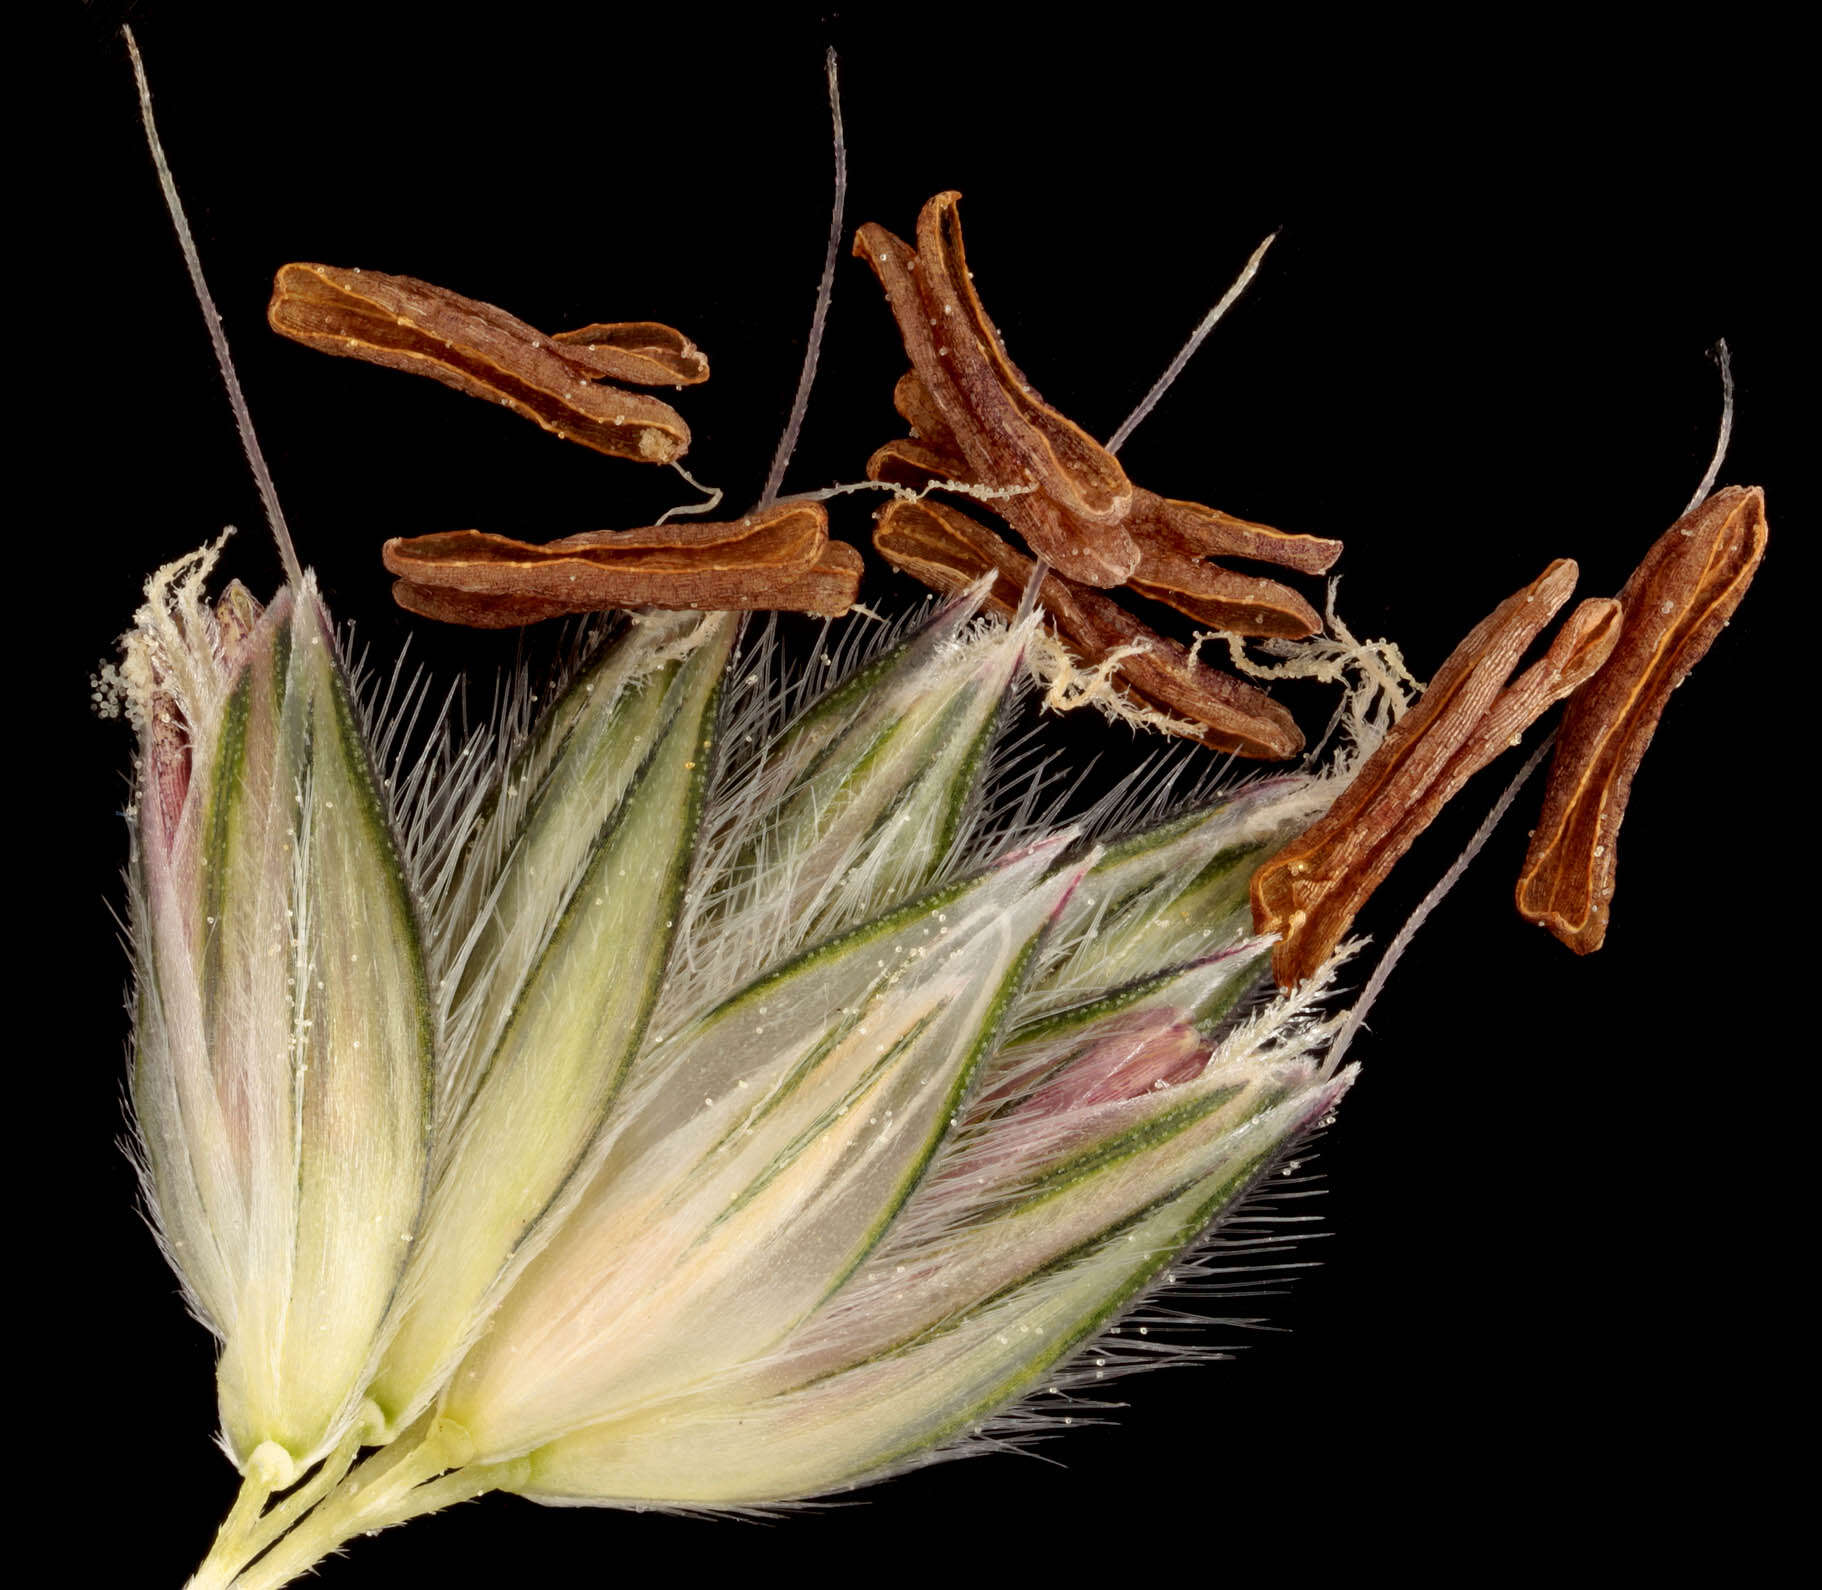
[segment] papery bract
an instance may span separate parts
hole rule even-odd
[[[1034,619],[1006,628],[971,620],[977,592],[772,731],[726,731],[734,759],[710,799],[673,977],[597,1143],[585,1182],[552,1217],[552,1233],[510,1288],[438,1404],[506,1483],[542,1498],[743,1503],[781,1499],[882,1474],[989,1414],[1051,1366],[1245,1188],[1347,1085],[1320,1064],[1324,1028],[1307,1001],[1284,1001],[1236,1027],[1231,1011],[1266,975],[1265,946],[1247,941],[1247,879],[1255,864],[1327,806],[1332,782],[1305,776],[1272,779],[1221,805],[1088,850],[1067,832],[1002,853],[1015,828],[983,798],[1000,701]],[[800,1423],[815,1457],[783,1458]]]
[[[357,1412],[417,1218],[431,1130],[432,1021],[413,903],[351,694],[313,586],[284,590],[264,612],[236,585],[211,612],[200,593],[214,553],[205,553],[156,575],[125,649],[126,703],[140,733],[140,771],[132,866],[131,920],[136,954],[134,1103],[149,1196],[164,1244],[195,1311],[222,1340],[219,1377],[223,1427],[232,1452],[283,1485],[335,1443]]]
[[[659,991],[693,847],[702,791],[714,762],[716,699],[736,620],[720,614],[636,625],[571,686],[538,739],[501,772],[505,784],[461,852],[458,877],[435,924],[444,955],[439,980],[455,1041],[445,1046],[432,1185],[406,1284],[403,1316],[373,1385],[373,1397],[396,1431],[421,1410],[487,1313],[494,1288],[572,1172],[620,1087]]]

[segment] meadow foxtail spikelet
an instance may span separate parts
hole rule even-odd
[[[219,1337],[221,1429],[248,1488],[196,1584],[280,1585],[349,1538],[492,1489],[550,1502],[744,1508],[828,1494],[947,1452],[980,1428],[1040,1428],[1021,1397],[1094,1378],[1078,1355],[1331,1111],[1355,1077],[1334,1043],[1346,1020],[1327,996],[1351,944],[1291,990],[1277,990],[1247,894],[1255,871],[1324,816],[1404,699],[1363,694],[1350,721],[1357,739],[1327,772],[1305,767],[1169,803],[1138,772],[1087,812],[1067,813],[1026,777],[1013,716],[1049,637],[1040,608],[993,619],[984,580],[799,678],[764,626],[726,613],[642,612],[594,624],[539,713],[516,703],[486,732],[399,761],[390,724],[367,704],[313,579],[300,565],[264,607],[236,583],[212,592],[213,548],[159,571],[129,637],[116,689],[139,734],[131,895],[135,966],[134,1096],[149,1201],[190,1305]]]

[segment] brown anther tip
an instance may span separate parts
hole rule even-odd
[[[903,375],[895,386],[893,396],[893,407],[913,429],[917,440],[946,453],[959,455],[960,451],[953,427],[940,410],[935,400],[914,369]]]
[[[1617,867],[1617,839],[1637,769],[1671,693],[1708,649],[1741,600],[1764,554],[1768,537],[1764,493],[1759,487],[1728,487],[1716,492],[1678,520],[1652,547],[1619,596],[1622,615],[1612,653],[1570,701],[1558,739],[1541,812],[1515,891],[1516,906],[1524,919],[1543,925],[1578,955],[1599,949],[1607,931]]]
[[[670,326],[654,322],[628,322],[624,323],[595,323],[571,331],[552,334],[549,340],[587,362],[599,375],[636,384],[696,385],[708,379],[710,372],[707,358],[687,337]]]
[[[317,350],[430,377],[459,391],[509,408],[556,435],[607,455],[666,464],[684,455],[690,440],[689,428],[675,409],[655,398],[600,384],[602,378],[682,384],[706,377],[707,363],[682,334],[652,322],[590,326],[577,333],[547,335],[501,309],[410,277],[306,263],[289,263],[278,271],[268,309],[269,324],[280,334]]]
[[[1604,664],[1618,643],[1624,616],[1623,604],[1612,598],[1591,598],[1581,603],[1567,621],[1552,647],[1552,660],[1560,645],[1563,654],[1558,665],[1560,694],[1567,694],[1578,688]]]
[[[1243,520],[1196,502],[1165,498],[1142,488],[1135,488],[1133,510],[1126,527],[1144,548],[1170,550],[1188,557],[1235,557],[1271,563],[1307,574],[1320,574],[1332,567],[1342,553],[1343,544],[1336,540],[1281,531],[1270,526]]]
[[[879,447],[869,458],[865,472],[867,479],[920,491],[932,485],[947,483],[972,484],[973,475],[965,460],[919,441],[899,439]]]

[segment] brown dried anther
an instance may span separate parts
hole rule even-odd
[[[877,224],[861,228],[854,247],[883,284],[913,367],[894,388],[894,405],[913,435],[878,448],[867,464],[869,479],[921,491],[940,484],[991,490],[989,506],[1059,573],[1060,582],[1045,586],[1071,605],[1062,627],[1089,663],[1103,662],[1112,648],[1146,637],[1146,658],[1117,659],[1118,670],[1139,695],[1203,722],[1208,742],[1255,756],[1292,754],[1262,747],[1302,743],[1278,708],[1262,717],[1263,694],[1212,669],[1188,665],[1188,655],[1088,588],[1124,585],[1214,628],[1246,636],[1302,638],[1320,631],[1321,619],[1305,598],[1285,585],[1207,562],[1215,554],[1279,563],[1309,573],[1323,572],[1340,556],[1340,543],[1248,523],[1195,503],[1166,499],[1131,483],[1113,455],[1042,400],[1010,358],[976,294],[966,263],[954,192],[933,197],[920,214],[916,250]],[[984,536],[993,542],[995,566],[1019,555],[970,519],[943,516],[973,527],[966,537],[934,536],[915,557],[906,550],[911,520],[888,508],[875,543],[904,570],[944,590],[969,582],[965,571],[982,567]],[[1245,726],[1237,726],[1229,709],[1201,717],[1201,703],[1245,700]],[[962,562],[953,568],[943,564],[945,546]],[[1096,629],[1111,638],[1103,647],[1089,638]]]
[[[828,540],[826,512],[819,503],[786,500],[732,523],[694,523],[579,534],[541,545],[472,530],[391,540],[384,545],[384,565],[398,577],[394,597],[406,609],[435,619],[477,627],[512,627],[562,615],[612,608],[787,610],[839,617],[855,600],[863,564],[854,547]]]
[[[1149,629],[1102,593],[1054,572],[1046,574],[1036,599],[1064,637],[1083,657],[1103,658],[1125,646],[1144,648],[1117,662],[1122,679],[1142,700],[1201,726],[1200,740],[1212,747],[1250,757],[1276,760],[1292,756],[1302,748],[1303,739],[1291,715],[1262,691],[1196,661],[1180,646]],[[878,516],[873,543],[892,565],[946,594],[966,590],[991,571],[996,577],[985,605],[987,610],[1010,620],[1036,565],[988,528],[942,503],[898,500],[889,504]]]
[[[707,361],[680,332],[653,322],[597,324],[549,336],[498,308],[409,277],[294,262],[279,270],[267,316],[275,331],[317,349],[431,377],[465,393],[501,403],[555,434],[602,453],[649,462],[670,463],[687,451],[689,429],[675,409],[655,398],[600,384],[605,380],[647,384],[689,385],[708,378]]]
[[[957,459],[958,467],[966,471],[967,465],[960,457],[960,448],[954,431],[943,417],[928,389],[916,371],[911,369],[903,374],[895,386],[893,394],[893,407],[911,427],[915,438]]]
[[[1136,487],[1129,528],[1145,547],[1172,551],[1187,557],[1230,556],[1271,563],[1311,575],[1325,573],[1342,554],[1342,542],[1303,534],[1293,534],[1244,520],[1194,502],[1166,498]]]
[[[1143,509],[1149,522],[1136,567],[1125,582],[1132,590],[1217,629],[1248,636],[1304,638],[1321,630],[1321,617],[1299,593],[1277,581],[1241,574],[1204,560],[1204,549],[1218,537],[1231,555],[1240,544],[1249,547],[1242,555],[1262,559],[1272,537],[1284,542],[1309,543],[1317,538],[1292,536],[1226,516],[1197,504],[1168,501],[1140,489],[1135,492],[1135,509]],[[960,457],[920,437],[890,441],[870,455],[866,472],[870,479],[919,491],[940,483],[979,484]],[[1335,550],[1313,568],[1318,573],[1339,553],[1339,543],[1320,543]],[[1315,555],[1300,545],[1291,554],[1313,562]]]
[[[885,291],[927,401],[927,422],[965,463],[973,479],[985,484],[1035,488],[1003,504],[1006,518],[1037,553],[1072,578],[1099,586],[1119,584],[1137,566],[1138,548],[1118,525],[1130,506],[1132,488],[1118,462],[1081,429],[1042,401],[1007,355],[969,280],[952,193],[932,198],[920,215],[917,252],[893,234],[872,223],[858,229],[854,252],[872,266]]]
[[[1135,591],[1214,628],[1243,635],[1304,638],[1321,630],[1321,618],[1302,596],[1278,582],[1239,573],[1171,551],[1147,548],[1128,584]]]
[[[1280,935],[1271,957],[1275,979],[1285,989],[1303,982],[1326,961],[1373,890],[1467,779],[1512,744],[1545,709],[1590,678],[1613,650],[1620,633],[1621,606],[1607,598],[1581,602],[1559,631],[1544,657],[1507,683],[1518,659],[1566,601],[1578,576],[1574,563],[1559,559],[1531,585],[1500,604],[1450,655],[1416,705],[1392,728],[1324,818],[1255,873],[1250,884],[1255,930]]]
[[[973,484],[973,478],[959,458],[919,439],[896,439],[883,445],[870,456],[866,468],[867,478],[880,483],[904,487],[920,492],[932,484]]]
[[[884,287],[914,369],[895,388],[894,406],[913,428],[914,439],[880,448],[868,465],[871,479],[919,487],[941,480],[1022,492],[993,500],[992,507],[1047,562],[1075,581],[1101,588],[1143,581],[1146,556],[1198,559],[1217,553],[1275,562],[1307,572],[1325,571],[1341,553],[1339,543],[1248,524],[1197,504],[1167,500],[1132,484],[1113,455],[1043,400],[1008,356],[974,289],[966,264],[955,192],[934,197],[920,213],[917,250],[877,224],[861,227],[853,251],[871,265]],[[1248,634],[1315,633],[1320,621],[1295,592],[1254,579],[1238,603],[1215,596],[1221,627]],[[1162,579],[1146,582],[1190,597],[1209,596],[1226,570],[1189,577],[1175,567]],[[1205,608],[1190,605],[1182,610],[1203,618]],[[1251,612],[1265,612],[1255,628]]]
[[[1654,546],[1620,593],[1624,616],[1617,643],[1606,663],[1569,704],[1559,735],[1542,811],[1516,888],[1518,909],[1582,955],[1599,948],[1606,934],[1616,866],[1616,841],[1636,771],[1671,692],[1708,649],[1737,606],[1758,567],[1768,540],[1762,489],[1729,487],[1717,492],[1686,514]]]

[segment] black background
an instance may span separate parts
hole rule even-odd
[[[1125,1380],[1118,1419],[1042,1449],[929,1469],[837,1509],[768,1526],[538,1509],[499,1497],[367,1542],[322,1573],[325,1588],[675,1572],[1065,1571],[1099,1546],[1200,1579],[1260,1562],[1466,1573],[1492,1559],[1618,1567],[1665,1542],[1716,1539],[1749,1509],[1730,1450],[1778,1312],[1756,1189],[1784,1153],[1802,1005],[1779,909],[1809,857],[1783,838],[1811,805],[1796,767],[1812,693],[1790,665],[1814,485],[1795,470],[1795,307],[1771,293],[1795,196],[1773,39],[1614,37],[1507,16],[1421,27],[1118,8],[1074,24],[986,11],[759,9],[741,26],[696,8],[505,7],[483,26],[434,7],[209,8],[70,7],[54,66],[69,72],[28,168],[48,180],[36,288],[12,307],[45,348],[24,470],[55,499],[16,522],[39,629],[24,732],[56,774],[26,793],[54,1039],[30,1066],[46,1184],[29,1223],[46,1239],[48,1415],[85,1510],[75,1582],[176,1585],[234,1491],[212,1435],[211,1355],[137,1217],[119,1132],[125,960],[112,941],[128,736],[86,712],[87,676],[131,614],[145,572],[236,522],[227,567],[260,590],[279,578],[145,151],[116,19],[135,18],[171,157],[294,533],[335,611],[386,659],[406,640],[437,668],[490,676],[517,638],[436,631],[393,610],[376,553],[385,536],[475,525],[532,538],[645,523],[688,492],[672,474],[596,456],[447,390],[281,343],[262,319],[273,269],[292,258],[416,273],[555,329],[593,319],[662,318],[711,355],[714,380],[682,396],[694,470],[739,508],[757,494],[793,391],[827,225],[830,167],[821,52],[839,48],[852,175],[847,218],[908,231],[930,192],[963,189],[971,265],[1012,352],[1051,401],[1099,435],[1115,428],[1265,233],[1284,228],[1260,277],[1121,456],[1138,481],[1288,528],[1344,538],[1342,611],[1356,632],[1397,638],[1421,677],[1486,610],[1560,554],[1581,560],[1584,594],[1611,593],[1692,492],[1712,449],[1720,392],[1708,346],[1731,339],[1740,417],[1724,481],[1768,486],[1773,551],[1734,624],[1673,704],[1634,791],[1609,947],[1579,962],[1509,906],[1534,790],[1410,952],[1355,1051],[1367,1072],[1313,1161],[1322,1229],[1296,1256],[1321,1262],[1279,1297],[1209,1305],[1274,1327],[1209,1326],[1196,1340],[1246,1349],[1233,1361]],[[869,449],[898,432],[889,397],[904,357],[870,273],[844,258],[818,385],[789,487],[858,479]],[[1504,783],[1493,772],[1418,847],[1360,924],[1384,941]],[[1117,768],[1134,754],[1125,732],[1070,725],[1058,743]],[[864,545],[870,501],[834,502],[835,532]],[[868,596],[886,606],[910,593],[876,571]],[[1317,728],[1326,696],[1286,697]]]

